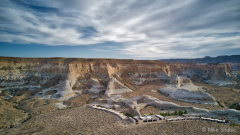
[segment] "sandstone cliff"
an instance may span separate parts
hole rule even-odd
[[[111,83],[112,78],[116,78],[115,82],[117,82],[128,91],[137,90],[139,85],[143,85],[147,82],[157,80],[163,80],[169,82],[174,79],[177,75],[189,78],[197,76],[204,81],[222,81],[235,82],[231,76],[231,70],[227,65],[217,64],[185,64],[167,63],[159,61],[145,60],[130,60],[108,59],[91,59],[69,58],[22,58],[0,57],[0,89],[13,95],[23,90],[27,91],[32,90],[43,90],[37,95],[43,98],[52,98],[69,97],[67,99],[90,90],[95,94],[102,94],[106,89],[115,88]],[[43,94],[48,91],[52,91],[57,90],[52,96]],[[115,89],[114,93],[118,93]]]

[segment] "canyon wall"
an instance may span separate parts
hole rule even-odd
[[[146,81],[161,80],[170,80],[178,75],[190,78],[194,78],[202,79],[202,81],[227,81],[232,82],[234,81],[231,75],[231,71],[228,65],[218,64],[193,64],[171,63],[167,63],[159,61],[145,60],[135,60],[103,59],[91,59],[69,58],[22,58],[0,57],[0,89],[13,95],[18,91],[25,90],[34,90],[39,89],[52,90],[56,89],[59,91],[65,91],[57,94],[61,97],[66,95],[66,91],[73,92],[89,89],[94,87],[103,89],[107,89],[108,82],[110,82],[111,78],[115,78],[122,84],[133,90],[137,90],[138,85],[143,85]],[[97,86],[86,81],[92,78],[99,82],[99,86]]]

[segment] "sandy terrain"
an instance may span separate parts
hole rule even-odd
[[[4,100],[0,98],[0,133],[2,130],[2,128],[10,127],[14,125],[19,123],[19,121],[21,121],[27,118],[28,117],[28,113],[27,113],[23,110],[17,109],[13,106],[17,106],[17,104],[15,103],[11,103]]]
[[[73,108],[64,110],[57,110],[34,116],[29,120],[24,123],[20,126],[16,127],[0,132],[0,134],[33,134],[37,135],[48,134],[80,134],[89,135],[108,135],[119,134],[131,135],[135,134],[142,135],[147,134],[151,135],[168,134],[192,134],[190,135],[199,134],[240,134],[240,127],[224,125],[211,122],[199,121],[189,121],[165,123],[161,123],[142,125],[134,126],[136,125],[127,126],[121,125],[116,116],[109,113],[84,107],[77,107]],[[203,131],[202,128],[210,128],[219,129],[219,132]],[[236,132],[221,132],[220,128],[222,129],[226,129],[230,128],[235,129]]]
[[[142,115],[147,115],[154,114],[155,115],[160,113],[160,110],[159,110],[152,106],[148,106],[143,109],[141,110],[140,111]]]
[[[0,58],[1,62],[0,67],[0,77],[1,89],[11,85],[12,89],[7,90],[9,94],[15,96],[7,102],[3,101],[4,95],[0,101],[0,134],[85,134],[111,134],[127,134],[184,134],[206,134],[202,130],[203,127],[208,128],[236,128],[237,133],[233,134],[239,134],[239,127],[229,126],[210,122],[198,121],[191,121],[157,124],[137,125],[124,125],[117,116],[109,113],[84,107],[87,103],[91,103],[95,102],[99,99],[106,99],[107,97],[100,97],[107,89],[106,95],[115,96],[120,93],[126,98],[124,105],[129,101],[127,99],[142,95],[147,95],[158,98],[160,100],[176,103],[180,106],[193,106],[210,110],[225,109],[230,105],[234,103],[240,102],[240,98],[238,87],[231,88],[214,86],[209,84],[196,83],[197,86],[204,86],[208,88],[206,91],[215,97],[217,101],[222,102],[225,107],[221,107],[217,105],[206,105],[195,103],[187,103],[176,98],[172,99],[157,91],[171,82],[173,77],[182,72],[182,75],[192,74],[196,75],[200,74],[202,78],[195,77],[201,82],[205,79],[233,80],[225,75],[230,73],[229,66],[212,64],[208,65],[190,64],[171,64],[158,61],[142,61],[128,60],[106,59],[75,59],[55,58],[47,59],[43,58],[39,59],[11,58]],[[134,111],[138,113],[138,110],[134,110],[136,104],[130,102],[128,105],[120,108],[120,112],[125,112]],[[153,107],[140,108],[143,114],[158,113],[157,109]],[[220,116],[225,117],[229,113],[235,113],[230,111],[213,111],[211,115],[221,113]],[[29,85],[40,86],[39,90],[22,89]],[[174,83],[182,84],[186,81],[181,80]],[[61,110],[64,105],[72,106]],[[145,107],[143,103],[135,108]],[[19,125],[19,122],[27,119],[31,118]],[[235,114],[234,118],[238,118],[239,114]],[[168,108],[163,111],[168,111],[171,107]],[[147,102],[152,101],[149,97]],[[206,132],[217,134],[216,132]],[[3,130],[1,125],[5,126]],[[16,87],[20,88],[15,91]],[[112,77],[117,78],[111,80]]]
[[[64,100],[64,105],[70,106],[73,107],[82,106],[86,104],[86,102],[90,101],[92,99],[89,94],[83,94],[77,97],[75,97],[69,100],[65,101]]]

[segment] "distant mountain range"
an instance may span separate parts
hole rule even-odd
[[[240,55],[232,55],[230,56],[220,56],[214,57],[206,56],[203,58],[187,59],[160,59],[160,61],[168,62],[183,63],[191,62],[200,63],[229,63],[227,62],[234,63],[240,63]]]

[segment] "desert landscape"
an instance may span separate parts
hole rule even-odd
[[[1,108],[1,134],[115,134],[143,134],[147,133],[154,134],[194,134],[213,133],[212,129],[218,129],[220,134],[238,134],[240,130],[240,111],[233,107],[240,102],[240,94],[238,72],[237,68],[232,69],[236,64],[215,64],[181,63],[169,63],[160,61],[140,60],[103,59],[57,58],[24,58],[2,57],[0,59],[1,98],[0,102]],[[141,124],[134,120],[140,121],[151,117],[153,120],[156,115],[163,115],[164,120],[157,122],[149,122]],[[218,120],[226,120],[226,123],[221,123],[210,121],[210,118]],[[97,109],[103,107],[103,111],[89,107],[89,105],[96,105]],[[187,120],[190,115],[195,115],[196,119]],[[178,116],[184,114],[185,120],[181,120]],[[208,131],[203,131],[202,128],[212,128]],[[203,120],[204,117],[209,118],[209,122]]]
[[[78,134],[87,135],[203,135],[207,134],[240,135],[240,19],[239,14],[240,0],[69,0],[1,0],[0,5],[0,135],[74,135]]]

